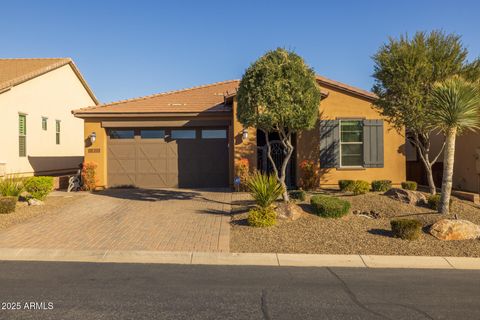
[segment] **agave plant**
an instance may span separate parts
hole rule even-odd
[[[444,164],[442,186],[442,192],[438,212],[448,214],[450,198],[452,186],[452,180],[454,164],[455,146],[456,136],[461,134],[467,130],[473,130],[480,129],[480,85],[465,80],[460,77],[454,77],[443,82],[436,84],[433,90],[431,104],[433,108],[432,113],[436,122],[435,126],[445,134],[446,138],[446,142],[444,154]]]
[[[23,183],[23,179],[19,177],[16,175],[8,175],[2,179],[0,179],[0,196],[10,196],[17,197],[23,192],[24,188]]]
[[[273,202],[277,200],[278,197],[282,195],[283,191],[283,188],[280,184],[277,179],[274,175],[266,175],[261,173],[257,171],[252,174],[249,178],[247,182],[247,187],[249,192],[254,199],[258,207],[265,208],[271,206]]]

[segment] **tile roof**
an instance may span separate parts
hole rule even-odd
[[[239,80],[229,80],[180,90],[172,91],[131,99],[114,102],[91,107],[83,108],[73,111],[74,114],[82,114],[86,113],[91,114],[116,113],[191,113],[231,111],[230,107],[224,104],[226,96],[235,92],[239,84]]]
[[[239,80],[230,80],[219,82],[185,89],[167,92],[136,98],[118,101],[80,109],[72,111],[77,116],[88,115],[93,116],[107,114],[133,114],[174,113],[224,112],[231,110],[230,106],[225,104],[225,100],[236,95],[237,88],[240,82]],[[317,80],[320,85],[324,85],[348,92],[358,96],[372,100],[376,98],[374,94],[368,91],[357,88],[332,80],[317,75]],[[325,88],[321,88],[323,96],[328,96],[328,92]]]
[[[73,70],[85,88],[96,104],[98,104],[98,101],[78,69],[70,58],[15,58],[11,59],[0,59],[0,94],[12,87],[56,69],[68,64],[70,64]]]

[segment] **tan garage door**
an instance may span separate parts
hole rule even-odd
[[[142,129],[116,128],[109,130],[107,161],[108,171],[108,186],[131,185],[144,188],[176,187],[185,188],[195,188],[224,187],[228,186],[228,157],[227,128],[148,128]]]

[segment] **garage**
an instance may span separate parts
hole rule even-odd
[[[228,187],[229,173],[228,129],[224,127],[189,127],[187,128],[111,128],[107,129],[108,139],[107,147],[108,179],[110,186],[117,186],[132,185],[143,188],[160,188],[164,187],[197,188]]]

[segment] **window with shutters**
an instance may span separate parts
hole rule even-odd
[[[56,144],[59,145],[60,143],[60,138],[61,126],[61,122],[60,120],[56,120]]]
[[[363,146],[364,142],[363,131],[363,120],[340,120],[340,167],[362,167],[364,162],[363,159]]]
[[[22,157],[26,157],[26,115],[20,114],[19,117],[19,156]]]

